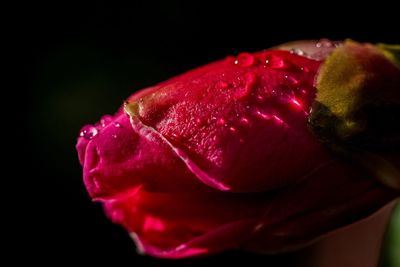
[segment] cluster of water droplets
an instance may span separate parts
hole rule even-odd
[[[233,134],[241,135],[239,129],[246,127],[252,124],[252,118],[256,118],[271,122],[286,128],[288,125],[273,106],[280,105],[288,105],[293,110],[301,112],[305,115],[309,115],[309,110],[305,110],[309,103],[303,103],[302,100],[312,98],[308,95],[313,92],[309,86],[304,84],[302,77],[309,72],[309,68],[296,65],[277,54],[271,53],[268,50],[261,54],[240,53],[236,58],[230,58],[230,62],[237,66],[248,70],[237,78],[238,83],[233,82],[231,84],[221,80],[216,83],[216,86],[221,89],[236,89],[232,93],[232,97],[239,101],[247,101],[253,99],[245,106],[245,110],[241,115],[237,114],[237,118],[232,120],[228,120],[224,118],[216,118],[215,122],[219,127],[224,127]],[[276,75],[283,75],[284,81],[279,85],[272,89],[266,89],[263,91],[258,87],[259,75],[255,66],[260,66],[278,71],[282,70],[282,73],[277,72]],[[330,47],[338,45],[329,41],[321,40],[315,44],[315,47]],[[300,49],[294,48],[289,52],[302,56],[307,56],[307,53]],[[266,101],[269,101],[273,99],[270,106]]]
[[[322,60],[326,58],[326,56],[330,54],[333,50],[334,49],[340,46],[341,46],[341,42],[337,41],[333,41],[326,39],[321,39],[313,43],[309,43],[305,44],[306,43],[299,43],[296,48],[296,46],[290,49],[289,51],[293,54],[306,57],[312,59],[318,60]]]
[[[103,116],[102,116],[98,123],[97,123],[93,125],[89,124],[82,127],[80,131],[79,136],[82,137],[87,140],[91,140],[96,137],[100,133],[102,129],[109,125],[112,122],[113,118],[111,115],[105,115]],[[121,127],[121,123],[115,122],[113,124],[114,127],[119,128]],[[112,135],[113,139],[119,137],[115,134]]]
[[[81,130],[79,136],[84,138],[88,140],[90,140],[94,138],[99,132],[97,128],[95,126],[91,125],[85,125]]]

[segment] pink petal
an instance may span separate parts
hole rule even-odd
[[[126,114],[120,112],[114,118],[105,128],[101,129],[97,135],[89,141],[84,138],[79,138],[77,146],[84,172],[84,181],[89,192],[93,198],[100,198],[109,197],[128,190],[138,185],[142,185],[147,189],[156,191],[203,190],[204,186],[189,172],[183,163],[171,150],[171,149],[160,140],[154,139],[148,139],[136,133],[133,129]]]
[[[211,253],[239,246],[248,236],[257,220],[263,212],[263,207],[270,197],[257,195],[245,196],[219,192],[197,193],[157,193],[147,192],[139,187],[115,198],[104,201],[105,210],[109,217],[116,223],[122,224],[134,236],[138,246],[144,253],[155,256],[167,258],[175,258],[186,257],[206,253]]]

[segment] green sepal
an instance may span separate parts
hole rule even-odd
[[[377,45],[378,49],[380,49],[385,56],[387,58],[394,64],[399,68],[400,68],[400,45],[393,45],[380,43],[378,44]]]
[[[400,70],[397,65],[398,57],[396,53],[399,46],[361,44],[351,40],[347,40],[330,54],[321,67],[316,81],[317,93],[309,118],[310,128],[319,139],[336,153],[349,160],[354,162],[387,185],[400,190],[400,173],[395,166],[382,155],[399,155],[400,151]]]

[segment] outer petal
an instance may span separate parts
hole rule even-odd
[[[187,169],[183,162],[174,154],[170,148],[160,140],[156,138],[145,138],[134,131],[127,115],[119,111],[115,116],[113,120],[92,139],[79,138],[77,146],[84,172],[84,180],[88,191],[93,198],[100,198],[109,197],[128,190],[138,185],[143,185],[147,190],[156,191],[167,191],[171,192],[175,191],[186,190],[194,191],[206,189]]]
[[[205,183],[220,190],[247,192],[263,191],[288,184],[302,177],[324,162],[328,161],[330,157],[307,128],[307,115],[310,104],[314,98],[315,90],[312,86],[319,62],[284,51],[267,51],[259,54],[241,54],[236,60],[231,58],[208,65],[177,77],[161,84],[159,89],[130,102],[127,109],[134,121],[149,129],[154,129],[153,133],[159,133],[196,176]]]
[[[264,207],[270,197],[266,195],[235,195],[228,193],[217,192],[201,193],[152,193],[144,191],[143,188],[137,188],[126,194],[114,199],[105,201],[105,211],[115,223],[122,224],[128,231],[132,233],[140,250],[147,254],[167,258],[181,258],[206,253],[212,253],[234,247],[238,247],[246,238],[263,212]]]
[[[300,183],[294,185],[283,191],[269,204],[268,208],[256,227],[253,236],[243,247],[252,250],[273,253],[296,249],[309,243],[315,239],[335,230],[365,218],[373,213],[397,197],[397,192],[391,190],[382,185],[367,174],[357,171],[350,166],[331,161],[311,174]]]
[[[162,258],[180,258],[203,254],[215,253],[222,250],[242,247],[250,250],[274,253],[294,249],[305,245],[324,234],[368,216],[390,201],[395,198],[396,194],[348,166],[344,167],[333,161],[323,166],[295,185],[267,193],[236,194],[217,191],[190,193],[165,193],[147,192],[140,186],[117,197],[104,201],[106,213],[115,223],[122,224],[133,236],[139,249],[144,253]]]

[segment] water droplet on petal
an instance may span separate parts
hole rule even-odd
[[[309,68],[305,67],[301,67],[300,70],[306,73],[310,72],[309,71]]]
[[[326,58],[335,48],[341,45],[341,43],[336,41],[332,41],[327,39],[322,39],[315,43],[315,47],[312,51],[308,56],[310,58],[318,60],[322,60]]]
[[[266,57],[265,61],[265,65],[271,68],[276,69],[285,69],[285,68],[289,67],[288,63],[282,58],[278,56],[269,54]]]
[[[112,134],[112,136],[115,140],[117,137],[117,135],[116,134]]]
[[[99,132],[97,128],[92,125],[85,125],[81,130],[79,136],[84,138],[88,140],[90,140],[94,138],[98,133]]]
[[[238,65],[244,67],[249,67],[255,65],[256,61],[255,57],[251,54],[249,53],[243,53],[239,54],[234,62],[235,65]]]
[[[304,51],[298,48],[294,48],[290,50],[290,53],[295,54],[301,56],[305,56],[306,54]]]
[[[121,124],[117,122],[115,122],[114,125],[115,127],[120,128],[121,126]]]
[[[229,130],[233,133],[237,132],[236,131],[236,128],[232,127],[230,127]]]
[[[257,83],[257,76],[256,74],[252,72],[249,72],[245,74],[243,78],[244,82],[244,85],[241,85],[237,91],[236,91],[234,96],[236,99],[240,99],[245,97],[249,95],[255,87]]]
[[[103,128],[109,124],[113,119],[114,118],[110,115],[105,115],[101,117],[100,122],[101,127],[103,127]]]
[[[330,48],[336,46],[335,43],[327,39],[321,39],[316,43],[316,47],[319,48],[323,47],[326,48]]]

